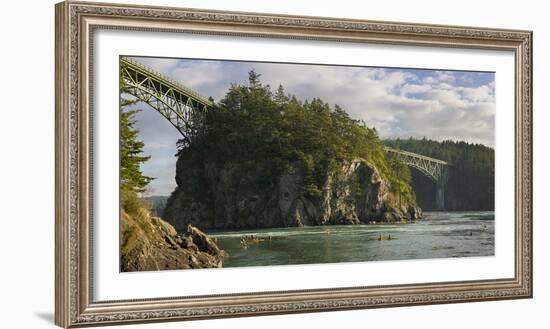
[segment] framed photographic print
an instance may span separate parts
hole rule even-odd
[[[56,324],[65,327],[276,314],[522,298],[532,297],[532,32],[525,31],[155,7],[65,1],[56,5]]]

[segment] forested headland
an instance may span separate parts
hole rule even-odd
[[[165,217],[177,227],[179,223],[192,222],[200,227],[215,228],[267,227],[336,224],[348,224],[380,220],[389,221],[411,220],[420,217],[410,183],[411,177],[408,167],[392,155],[387,154],[377,132],[360,121],[352,118],[339,105],[331,106],[319,98],[300,100],[293,95],[287,94],[281,84],[274,92],[270,86],[261,83],[259,74],[250,71],[248,84],[232,84],[225,96],[204,114],[200,127],[190,140],[180,140],[179,146],[176,179],[178,186],[167,202]]]
[[[248,84],[232,85],[224,98],[206,113],[201,129],[194,135],[190,145],[181,140],[178,156],[191,154],[195,162],[238,163],[270,161],[272,165],[270,175],[264,178],[268,180],[276,179],[283,173],[291,172],[297,161],[305,166],[306,178],[302,186],[304,195],[312,197],[320,196],[322,186],[328,174],[340,172],[342,162],[360,158],[373,164],[380,172],[384,179],[388,180],[395,192],[399,192],[404,200],[414,200],[414,193],[410,188],[410,173],[405,165],[384,151],[384,146],[375,130],[368,127],[363,121],[352,119],[338,104],[333,107],[318,98],[300,101],[293,95],[286,94],[281,84],[274,93],[269,85],[263,85],[260,81],[260,74],[250,71]]]

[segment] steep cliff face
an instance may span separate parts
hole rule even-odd
[[[214,241],[196,228],[190,225],[185,227],[184,234],[178,234],[172,225],[157,217],[151,217],[146,209],[140,209],[135,215],[131,216],[122,209],[120,218],[121,229],[120,268],[121,272],[140,271],[150,271],[174,269],[205,268],[213,268],[222,267],[224,252],[220,250]]]
[[[297,165],[288,173],[281,175],[275,179],[266,179],[270,174],[270,163],[227,164],[222,166],[207,163],[197,168],[182,168],[182,164],[178,162],[177,188],[167,202],[164,217],[180,230],[191,224],[204,229],[256,228],[267,227],[285,227],[309,225],[324,225],[368,223],[373,221],[393,222],[415,220],[421,218],[421,211],[414,202],[404,202],[391,192],[388,182],[384,181],[376,168],[365,160],[356,160],[342,165],[339,173],[328,174],[322,187],[320,196],[312,197],[305,194],[303,188],[306,177],[304,166]]]

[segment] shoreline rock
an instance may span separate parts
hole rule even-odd
[[[121,209],[121,239],[120,268],[121,272],[170,270],[196,268],[219,268],[223,266],[223,259],[227,254],[218,247],[214,240],[194,226],[189,225],[185,234],[179,234],[172,225],[158,217],[152,217],[146,209],[140,209],[137,215],[131,216]]]

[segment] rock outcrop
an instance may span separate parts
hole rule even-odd
[[[174,269],[205,268],[221,268],[225,254],[212,239],[195,227],[188,225],[185,230],[186,234],[178,234],[172,225],[157,217],[152,217],[146,209],[139,209],[136,215],[131,216],[122,210],[120,220],[121,226],[120,270],[124,272],[139,271],[150,271]]]
[[[319,197],[307,196],[302,189],[306,178],[304,166],[296,165],[290,173],[284,174],[271,181],[265,178],[270,174],[270,163],[225,164],[221,166],[209,163],[194,169],[182,168],[185,164],[178,160],[177,182],[178,186],[169,199],[163,216],[179,230],[184,229],[189,223],[205,229],[212,228],[218,229],[279,227],[314,225],[353,224],[377,222],[395,222],[416,220],[421,218],[421,211],[413,201],[404,201],[391,192],[389,185],[382,177],[376,167],[364,160],[355,160],[343,165],[339,173],[328,174]]]

